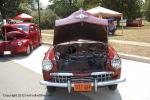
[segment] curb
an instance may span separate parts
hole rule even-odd
[[[123,53],[118,53],[121,58],[130,60],[142,62],[146,63],[150,63],[150,58],[146,57],[139,56],[135,55],[131,55]],[[47,42],[42,42],[43,45],[50,45],[48,46],[53,45]]]
[[[150,43],[140,42],[131,41],[117,40],[110,39],[109,42],[123,44],[132,45],[146,47],[150,47]]]
[[[121,58],[130,60],[142,62],[146,63],[150,63],[150,58],[146,57],[139,56],[135,55],[131,55],[123,53],[118,53]]]
[[[43,45],[53,45],[47,42],[42,42]]]

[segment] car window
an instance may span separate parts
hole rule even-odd
[[[34,26],[30,26],[30,32],[34,32],[35,31],[35,27]]]
[[[17,28],[25,32],[28,32],[28,26],[22,25],[18,25]]]

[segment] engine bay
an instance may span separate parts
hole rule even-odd
[[[97,42],[91,43],[86,42],[82,43],[74,42],[75,43],[70,43],[59,45],[55,45],[54,47],[55,51],[55,55],[56,61],[58,65],[59,69],[59,71],[85,71],[100,70],[104,70],[104,67],[106,63],[107,57],[108,48],[106,44]]]

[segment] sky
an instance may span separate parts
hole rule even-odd
[[[40,2],[40,4],[42,8],[46,8],[50,3],[49,4],[49,0],[39,0]]]

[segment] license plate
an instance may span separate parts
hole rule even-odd
[[[4,51],[4,55],[10,55],[11,53],[11,51]]]
[[[75,83],[74,86],[74,91],[83,92],[87,92],[92,90],[91,84],[89,83]]]

